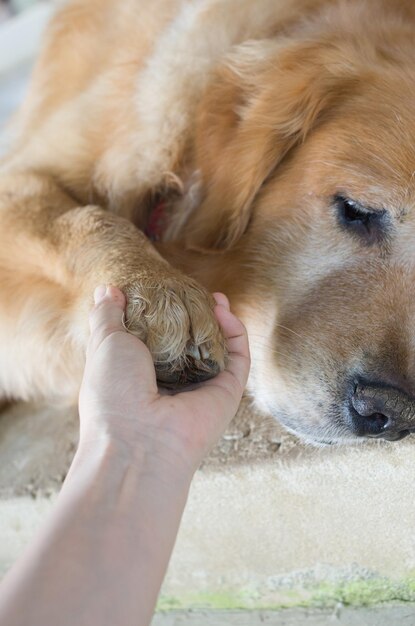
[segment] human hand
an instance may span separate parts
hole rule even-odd
[[[228,299],[222,294],[215,294],[216,303],[215,313],[227,341],[229,355],[227,369],[214,378],[201,384],[196,388],[171,395],[163,395],[157,388],[155,371],[151,356],[145,345],[137,338],[127,332],[123,324],[123,315],[126,303],[124,295],[116,287],[99,287],[95,292],[95,306],[90,315],[91,334],[87,351],[87,357],[79,404],[81,426],[80,443],[106,437],[136,446],[147,455],[153,455],[172,464],[183,463],[194,471],[225,429],[237,410],[248,376],[250,361],[247,335],[243,324],[230,312]]]

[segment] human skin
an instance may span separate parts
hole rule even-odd
[[[174,543],[193,474],[236,412],[248,375],[250,360],[246,332],[242,324],[229,310],[229,304],[224,294],[216,294],[215,314],[225,334],[229,353],[227,369],[214,378],[191,390],[173,395],[162,395],[158,390],[151,356],[144,344],[124,330],[123,316],[126,303],[123,293],[114,287],[98,287],[95,292],[95,306],[90,316],[91,334],[88,347],[85,372],[80,395],[80,437],[78,449],[52,514],[30,546],[0,585],[0,623],[10,626],[131,626],[144,626],[150,623],[159,591]]]

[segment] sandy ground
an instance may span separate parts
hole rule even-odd
[[[4,407],[0,414],[0,497],[21,496],[27,495],[35,497],[54,493],[61,485],[65,477],[76,447],[78,428],[78,418],[76,409],[60,409],[41,405],[20,403]],[[205,470],[210,469],[218,470],[233,466],[263,463],[270,461],[284,461],[315,454],[315,450],[302,444],[275,421],[252,410],[249,399],[245,398],[237,415],[224,435],[201,467]],[[367,443],[364,447],[379,448],[379,443]]]
[[[55,409],[40,405],[27,405],[22,403],[4,408],[0,415],[0,497],[29,495],[33,497],[55,492],[62,482],[65,476],[76,447],[78,427],[78,419],[76,409]],[[276,422],[251,411],[249,400],[245,399],[234,421],[204,464],[204,468],[222,468],[226,466],[266,461],[278,457],[288,457],[302,453],[306,450]]]

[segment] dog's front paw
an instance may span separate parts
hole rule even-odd
[[[141,282],[126,289],[127,303],[126,328],[145,342],[153,357],[159,383],[168,387],[178,387],[191,383],[203,381],[216,375],[225,367],[225,343],[224,338],[213,313],[214,301],[211,295],[189,277],[172,275],[168,277]]]

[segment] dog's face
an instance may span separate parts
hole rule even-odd
[[[242,309],[251,337],[253,367],[250,387],[259,405],[293,430],[309,439],[328,442],[352,440],[361,435],[398,439],[415,427],[415,194],[415,136],[404,132],[411,124],[411,103],[400,103],[401,119],[388,119],[389,103],[380,104],[375,89],[372,101],[366,96],[362,109],[353,108],[348,116],[344,110],[341,120],[334,118],[314,133],[268,181],[257,198],[243,245],[248,251],[254,269],[250,282],[254,286]]]
[[[415,71],[415,46],[405,24],[397,21],[393,28],[368,28],[366,45],[337,26],[336,34],[293,43],[279,42],[247,45],[216,80],[217,90],[203,106],[200,124],[199,161],[207,186],[206,200],[189,226],[189,240],[197,245],[226,248],[240,276],[236,303],[248,326],[253,360],[250,388],[259,406],[297,433],[314,442],[351,441],[365,435],[397,440],[415,429]]]

